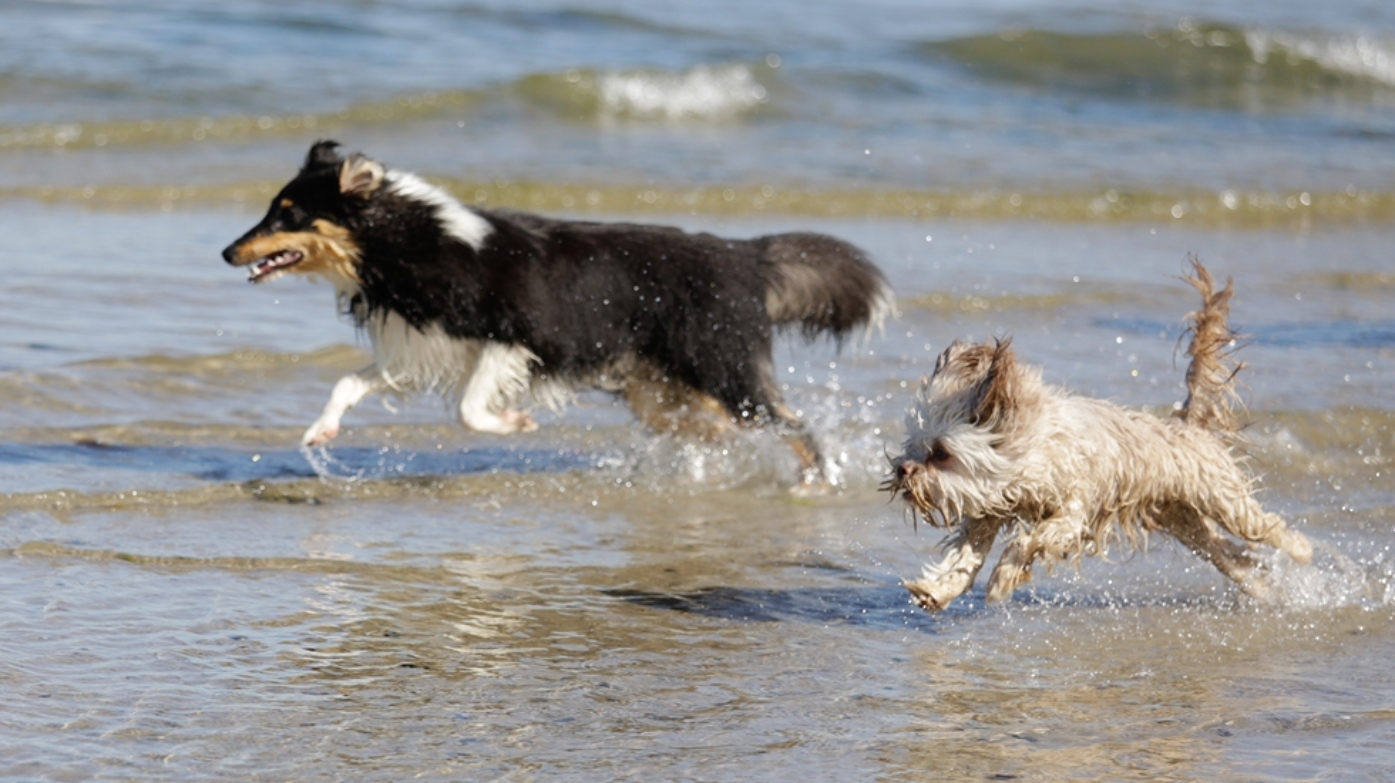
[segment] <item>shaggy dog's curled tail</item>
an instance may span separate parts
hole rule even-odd
[[[766,310],[775,326],[797,326],[806,338],[813,339],[827,332],[840,341],[859,328],[881,328],[885,318],[894,312],[894,296],[886,279],[859,248],[830,236],[812,233],[788,233],[759,238],[767,268]]]
[[[1196,257],[1191,256],[1193,275],[1183,278],[1201,294],[1202,307],[1188,316],[1191,339],[1187,352],[1191,359],[1186,375],[1187,399],[1175,415],[1187,423],[1220,432],[1236,432],[1240,427],[1232,405],[1238,401],[1233,384],[1235,376],[1245,366],[1230,359],[1235,348],[1237,336],[1227,323],[1233,290],[1230,278],[1222,290],[1216,292],[1212,276]]]

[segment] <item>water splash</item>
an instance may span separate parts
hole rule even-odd
[[[1350,556],[1332,542],[1314,540],[1314,560],[1306,565],[1299,565],[1280,553],[1270,553],[1264,558],[1265,578],[1272,591],[1260,604],[1302,611],[1327,611],[1345,608],[1373,609],[1395,605],[1395,564],[1388,562],[1382,553],[1360,559]]]
[[[327,446],[313,446],[302,444],[299,451],[315,473],[321,480],[346,488],[364,479],[367,474],[367,468],[355,468],[335,458],[330,452]]]

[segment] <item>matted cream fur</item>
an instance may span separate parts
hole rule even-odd
[[[953,343],[941,356],[907,416],[905,453],[895,458],[887,489],[902,495],[928,524],[949,529],[944,558],[906,585],[918,606],[938,611],[971,587],[996,538],[1005,530],[1011,537],[986,586],[988,601],[1002,600],[1030,578],[1032,565],[1040,557],[1052,562],[1103,553],[1117,537],[1138,548],[1151,530],[1170,534],[1253,595],[1266,590],[1251,550],[1261,543],[1276,547],[1301,564],[1311,560],[1311,542],[1255,502],[1251,480],[1231,451],[1238,439],[1232,380],[1239,367],[1229,360],[1236,338],[1227,323],[1232,286],[1216,291],[1210,273],[1193,258],[1194,277],[1184,278],[1202,294],[1203,306],[1190,316],[1188,399],[1168,420],[1074,394],[1042,382],[1040,371],[1017,363],[1008,339],[982,344]]]

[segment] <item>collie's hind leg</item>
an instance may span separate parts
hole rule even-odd
[[[763,341],[755,339],[743,345],[732,347],[728,361],[744,371],[737,377],[729,377],[722,388],[714,388],[703,393],[710,396],[726,413],[727,419],[745,427],[763,428],[771,423],[777,426],[777,432],[790,447],[799,463],[800,480],[793,490],[800,493],[817,494],[827,490],[830,485],[825,469],[825,461],[817,442],[801,420],[782,402],[770,357],[770,335],[766,334]]]
[[[343,415],[368,395],[384,391],[388,387],[380,369],[375,365],[353,374],[344,376],[337,381],[321,415],[306,431],[302,438],[302,444],[308,446],[320,446],[337,436]]]
[[[988,554],[1001,524],[995,520],[969,520],[962,523],[960,528],[945,545],[946,555],[938,564],[925,567],[922,579],[904,582],[916,605],[930,611],[942,611],[952,600],[970,589]]]
[[[639,420],[647,427],[656,432],[677,434],[707,442],[717,441],[732,431],[731,417],[717,399],[677,381],[670,380],[657,370],[638,372],[628,379],[621,393],[626,402]]]
[[[782,437],[791,448],[799,462],[801,487],[824,487],[829,482],[825,473],[824,457],[816,440],[801,420],[780,401],[768,405],[768,410],[784,431]]]

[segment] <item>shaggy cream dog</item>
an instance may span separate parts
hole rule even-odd
[[[987,599],[1002,600],[1030,578],[1033,562],[1044,557],[1051,562],[1104,552],[1115,536],[1139,547],[1150,531],[1164,531],[1213,564],[1252,595],[1265,592],[1252,551],[1258,543],[1277,547],[1301,564],[1311,560],[1311,542],[1255,502],[1251,479],[1231,453],[1239,428],[1231,408],[1234,376],[1239,367],[1228,360],[1235,338],[1227,323],[1232,285],[1215,292],[1211,275],[1193,258],[1194,276],[1184,278],[1202,294],[1202,308],[1191,315],[1187,402],[1167,420],[1043,384],[1039,370],[1018,364],[1007,339],[981,344],[954,343],[942,354],[907,417],[908,439],[885,488],[902,495],[927,523],[950,530],[942,562],[926,567],[923,578],[906,583],[917,605],[938,611],[969,589],[1000,532],[1012,535],[987,584]]]

